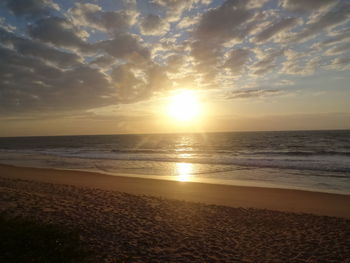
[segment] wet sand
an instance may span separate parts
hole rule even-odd
[[[96,252],[95,262],[164,262],[350,262],[350,227],[349,212],[350,196],[291,190],[201,184],[164,181],[158,180],[107,176],[92,173],[30,168],[20,168],[0,165],[0,212],[10,217],[18,216],[62,225],[79,230],[83,241]]]
[[[147,195],[180,200],[227,206],[265,209],[301,213],[312,213],[312,214],[350,218],[350,195],[335,194],[297,190],[270,188],[237,186],[171,181],[121,176],[111,176],[97,173],[76,171],[33,168],[16,167],[8,165],[0,165],[0,176],[12,178],[31,180],[56,184],[64,184],[73,185],[81,187],[87,187],[118,191],[139,195]]]

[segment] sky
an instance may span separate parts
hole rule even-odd
[[[0,5],[0,136],[29,136],[81,134],[153,133],[278,130],[350,129],[350,1],[342,0],[169,0],[102,0],[80,1],[58,0],[1,0]],[[201,106],[201,115],[189,122],[176,121],[168,114],[166,109],[172,97],[181,90],[189,90],[194,93]]]

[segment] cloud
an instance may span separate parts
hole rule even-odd
[[[338,2],[337,0],[306,0],[308,1],[302,0],[282,0],[281,2],[281,6],[286,9],[291,11],[302,12],[312,11],[329,8],[331,6],[332,6]]]
[[[255,38],[256,41],[259,42],[265,41],[271,38],[276,35],[276,34],[291,28],[297,24],[297,18],[287,18],[283,19],[279,20],[281,21],[275,22],[277,21],[271,22],[270,26],[269,26],[257,35]]]
[[[182,16],[183,12],[192,8],[194,4],[198,3],[209,4],[210,0],[201,0],[203,1],[197,0],[170,0],[172,1],[166,0],[153,0],[152,2],[157,6],[166,10],[166,20],[170,22],[175,22],[179,20]]]
[[[350,41],[349,41],[347,42],[346,42],[331,48],[326,51],[326,54],[329,55],[337,55],[350,51]]]
[[[192,17],[193,16],[189,17],[185,17],[179,21],[178,25],[177,23],[177,28],[184,29],[186,29],[197,24],[199,20],[200,16]]]
[[[111,104],[111,92],[109,83],[105,75],[98,70],[84,66],[80,66],[66,70],[59,69],[33,57],[27,57],[19,54],[15,51],[5,48],[0,48],[0,112],[5,115],[9,113],[24,112],[56,111],[74,109],[84,109]]]
[[[331,11],[324,14],[319,15],[313,18],[313,20],[309,22],[303,30],[293,35],[289,40],[294,41],[305,41],[315,36],[319,33],[323,31],[329,30],[336,26],[346,23],[350,20],[350,4],[342,4],[344,5],[339,5],[336,9]]]
[[[135,23],[135,18],[137,15],[137,13],[130,10],[110,11],[102,11],[101,7],[97,5],[89,3],[76,3],[75,6],[68,11],[70,17],[75,24],[81,26],[85,26],[107,32],[111,32],[113,33],[126,31],[131,25]]]
[[[149,14],[143,18],[140,25],[141,33],[144,35],[163,35],[168,31],[170,27],[168,22],[167,21],[162,19],[157,15],[151,14]]]
[[[147,74],[146,74],[149,87],[149,88],[153,93],[153,91],[157,91],[165,89],[170,89],[171,87],[171,83],[169,80],[164,68],[158,65],[155,64],[148,68]]]
[[[239,74],[243,69],[245,65],[249,60],[250,51],[246,49],[234,49],[236,50],[232,50],[227,60],[225,61],[224,66],[226,68],[230,69],[232,74]]]
[[[137,77],[131,69],[132,69],[129,65],[125,64],[117,67],[112,71],[111,76],[114,84],[117,88],[118,92],[118,96],[121,100],[131,102],[131,101],[135,101],[135,97],[141,96],[140,95],[140,87],[142,87],[145,85],[145,81],[142,79]]]
[[[25,56],[29,56],[39,58],[45,62],[52,63],[58,66],[65,67],[75,66],[81,64],[81,59],[78,55],[71,53],[64,52],[39,42],[19,37],[14,34],[1,29],[0,30],[0,43],[3,43],[5,45],[12,45],[15,50],[19,53]]]
[[[0,109],[3,113],[26,111],[30,112],[72,110],[84,110],[123,103],[131,103],[147,99],[168,89],[184,86],[221,89],[244,86],[248,83],[277,83],[288,74],[290,78],[314,74],[318,70],[343,70],[348,68],[349,37],[348,26],[350,5],[343,1],[303,1],[281,0],[280,4],[267,0],[237,0],[213,1],[209,7],[209,0],[150,0],[145,4],[131,0],[126,0],[110,5],[100,1],[75,1],[61,7],[53,0],[5,0],[0,5],[8,8],[5,17],[0,19]],[[253,87],[233,92],[231,98],[257,97],[279,94],[281,86],[271,85],[264,89]],[[150,14],[147,5],[152,6],[154,14]],[[310,45],[304,46],[305,40],[310,40]]]
[[[241,40],[246,36],[251,29],[247,23],[254,15],[252,12],[247,9],[247,1],[235,1],[229,0],[217,8],[211,9],[200,17],[198,25],[193,32],[193,40],[190,46],[191,54],[195,61],[197,70],[203,74],[205,82],[213,80],[218,72],[218,63],[222,58],[223,46],[225,43],[234,39]]]
[[[205,82],[212,81],[215,77],[217,73],[218,69],[217,68],[220,56],[220,52],[221,48],[220,46],[212,45],[203,41],[196,41],[191,44],[191,51],[190,53],[195,63],[194,65],[196,70],[202,74]]]
[[[12,32],[13,31],[17,28],[16,27],[7,23],[6,22],[5,18],[1,17],[0,18],[0,29],[4,29],[4,30]]]
[[[332,70],[350,70],[350,56],[346,56],[348,57],[337,58],[333,59],[325,68]]]
[[[185,60],[183,56],[177,54],[173,54],[167,58],[167,65],[166,70],[170,72],[178,72],[181,68],[183,65],[185,61],[183,60]]]
[[[226,97],[228,99],[245,99],[258,97],[262,97],[276,95],[282,93],[282,90],[276,89],[251,89],[247,90],[235,90],[230,92]]]
[[[284,53],[286,60],[283,62],[281,71],[286,74],[299,74],[303,69],[301,65],[300,64],[300,60],[307,55],[304,54],[290,49],[288,51],[287,49]]]
[[[0,114],[27,112],[38,113],[43,111],[52,112],[71,110],[84,110],[121,103],[129,103],[149,98],[156,92],[164,88],[171,87],[164,68],[154,63],[150,57],[150,52],[139,35],[129,33],[130,18],[121,11],[111,12],[105,12],[93,5],[75,5],[82,9],[86,7],[93,13],[75,14],[80,22],[74,21],[71,16],[77,9],[61,17],[46,15],[42,17],[38,15],[36,20],[28,24],[26,34],[18,34],[0,27]],[[105,40],[98,40],[94,43],[89,42],[87,38],[89,29],[95,29],[111,33]],[[118,73],[123,64],[128,65],[128,69]],[[83,14],[86,21],[81,21]]]
[[[344,41],[349,41],[350,37],[350,28],[346,28],[341,30],[333,32],[332,32],[328,35],[326,39],[322,41],[315,44],[314,46],[317,48],[323,48],[331,45],[340,43]]]
[[[164,70],[160,67],[154,64],[142,69],[134,65],[128,64],[124,64],[117,67],[112,71],[111,75],[113,82],[117,89],[117,95],[119,99],[125,103],[131,103],[146,99],[152,96],[153,92],[159,91],[163,89],[169,88],[169,81],[166,75]]]
[[[111,66],[112,64],[116,62],[116,59],[113,57],[106,55],[101,55],[103,56],[99,56],[90,62],[91,65],[95,65],[101,68],[106,68]]]
[[[129,59],[133,58],[140,61],[144,60],[148,60],[150,56],[150,53],[148,49],[140,43],[140,39],[136,36],[128,33],[118,34],[112,39],[105,40],[97,43],[95,46],[100,49],[104,51],[108,54],[116,58],[120,58],[124,59],[129,58]]]
[[[297,52],[293,50],[289,49],[284,52],[286,59],[286,61],[282,63],[282,68],[280,72],[280,73],[292,75],[309,75],[313,74],[316,70],[318,68],[321,66],[321,57],[315,56],[310,56],[301,52]]]
[[[89,52],[91,49],[91,45],[84,41],[83,39],[87,37],[87,33],[78,29],[71,23],[67,19],[59,17],[49,17],[38,20],[33,24],[28,26],[28,32],[31,37],[40,41],[47,43],[52,44],[58,47],[70,48],[84,52]]]
[[[7,7],[14,15],[19,16],[39,17],[40,16],[47,15],[53,10],[60,10],[59,6],[51,0],[5,0],[5,3]]]
[[[202,15],[197,28],[194,32],[195,38],[204,41],[209,41],[218,43],[222,43],[235,38],[242,39],[247,31],[244,27],[244,22],[253,17],[253,13],[249,11],[246,7],[247,1],[240,1],[227,0],[224,4],[217,8],[210,10]]]
[[[251,8],[260,8],[264,7],[264,5],[270,0],[249,0],[248,3],[248,7]]]
[[[250,67],[253,69],[253,74],[258,75],[263,75],[275,69],[277,65],[276,59],[284,54],[284,50],[279,50],[267,49],[269,50],[259,51],[257,52],[261,54],[258,57],[259,60]]]

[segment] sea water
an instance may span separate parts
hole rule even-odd
[[[84,170],[116,175],[146,177],[170,180],[254,186],[287,188],[350,194],[350,130],[339,130],[337,131],[292,131],[270,132],[239,132],[217,133],[121,135],[64,136],[0,138],[0,163],[21,166]]]

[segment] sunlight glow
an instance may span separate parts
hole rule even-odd
[[[201,108],[198,99],[196,95],[193,91],[189,90],[184,90],[172,96],[168,105],[168,115],[172,117],[174,119],[179,122],[186,122],[194,120],[199,117]]]
[[[182,182],[186,182],[191,180],[190,179],[192,176],[193,171],[191,163],[176,163],[176,168],[177,180]]]

